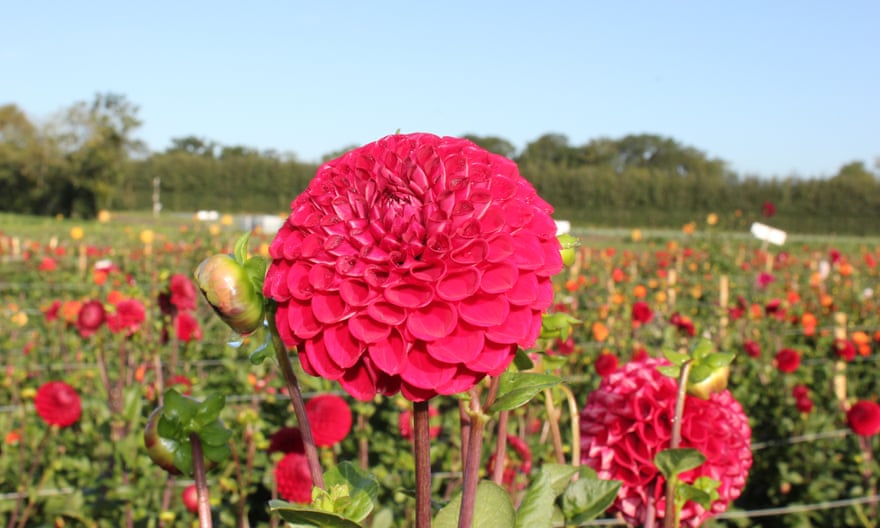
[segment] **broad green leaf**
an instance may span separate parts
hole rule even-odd
[[[221,394],[212,394],[199,404],[194,419],[196,426],[200,428],[217,420],[225,404],[225,396]]]
[[[193,474],[193,458],[189,442],[186,443],[178,444],[177,448],[173,452],[173,462],[175,467],[185,475],[190,476]]]
[[[542,390],[558,384],[561,380],[558,376],[545,374],[522,372],[507,372],[501,375],[499,385],[498,398],[494,404],[490,407],[489,411],[494,412],[514,409],[526,403]]]
[[[694,348],[692,354],[693,358],[698,362],[702,360],[707,357],[714,352],[714,345],[711,340],[704,339],[700,339]]]
[[[510,497],[504,489],[490,481],[481,481],[477,487],[474,510],[473,528],[514,528],[516,524],[516,515]],[[461,504],[461,495],[460,493],[439,511],[432,524],[432,528],[457,528]]]
[[[678,352],[670,350],[665,350],[663,353],[664,357],[673,364],[679,367],[692,358],[687,354]]]
[[[255,291],[262,292],[267,268],[268,266],[267,262],[263,257],[255,256],[243,263],[243,268],[249,279],[254,284]]]
[[[214,422],[210,423],[198,430],[199,437],[203,444],[213,446],[223,446],[228,444],[229,440],[232,435],[232,431],[224,426],[219,420],[215,420]]]
[[[716,353],[707,357],[705,362],[714,369],[718,369],[722,368],[731,364],[735,357],[735,353]]]
[[[203,445],[202,448],[203,454],[206,459],[215,462],[224,462],[231,454],[231,448],[227,445],[216,446],[208,445]]]
[[[163,403],[163,416],[174,424],[187,424],[196,414],[198,407],[198,402],[182,395],[175,389],[171,388],[165,391]]]
[[[537,478],[529,487],[516,515],[516,528],[552,528],[552,516],[556,497],[563,492],[571,478],[577,471],[574,467],[558,464],[547,464],[542,467]]]
[[[535,366],[529,356],[525,351],[521,349],[517,349],[514,359],[514,364],[519,371],[523,371],[530,370]]]
[[[657,367],[658,372],[659,372],[665,376],[672,378],[678,378],[680,374],[680,367],[672,365],[666,365]]]
[[[308,506],[295,504],[277,500],[271,500],[269,503],[270,512],[276,513],[287,522],[320,528],[362,528],[361,525],[340,515],[324,511],[316,510]]]
[[[349,487],[349,502],[341,512],[347,518],[359,522],[366,518],[373,510],[379,491],[379,486],[374,476],[349,461],[345,461],[327,471],[324,475],[326,486],[342,485]]]
[[[714,370],[708,365],[704,363],[701,363],[693,365],[688,374],[688,381],[691,383],[699,383],[705,380],[711,376]]]
[[[581,476],[579,479],[569,484],[562,496],[562,509],[566,519],[575,524],[585,523],[597,517],[611,506],[617,495],[622,482],[614,480],[606,480]]]
[[[684,472],[700,466],[707,459],[699,450],[692,448],[679,448],[677,449],[666,449],[657,454],[654,459],[655,464],[667,480]]]

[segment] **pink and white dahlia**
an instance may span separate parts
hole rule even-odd
[[[591,393],[581,415],[582,449],[582,462],[596,470],[600,478],[621,480],[623,484],[610,511],[620,512],[629,524],[644,524],[649,499],[653,500],[658,518],[663,518],[665,506],[665,480],[653,462],[655,456],[670,445],[677,388],[677,381],[658,372],[656,368],[667,361],[653,358],[627,364],[604,378],[598,389]],[[730,502],[739,496],[744,486],[752,461],[750,446],[751,431],[742,408],[727,389],[713,394],[706,400],[687,395],[682,422],[680,447],[697,448],[707,459],[699,468],[681,474],[682,482],[691,483],[698,477],[707,476],[721,483],[718,489],[719,497],[708,510],[693,502],[686,502],[681,515],[682,526],[696,527],[711,516],[726,510]]]
[[[265,279],[264,294],[277,302],[276,323],[285,345],[298,347],[303,368],[307,373],[338,381],[354,397],[365,401],[380,393],[391,395],[399,391],[412,402],[465,391],[487,375],[500,374],[509,365],[518,346],[533,346],[541,328],[541,312],[553,302],[551,276],[563,267],[551,208],[520,175],[513,161],[488,152],[467,140],[420,133],[389,136],[323,164],[306,190],[291,203],[291,213],[270,246],[271,263]]]

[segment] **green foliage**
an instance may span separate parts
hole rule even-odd
[[[473,518],[473,528],[513,528],[516,524],[516,514],[510,497],[504,489],[490,481],[480,481],[477,487]],[[458,524],[459,513],[461,508],[461,495],[460,493],[443,508],[437,514],[432,524],[432,528],[456,528]]]
[[[562,379],[555,375],[526,372],[505,372],[501,377],[499,384],[498,396],[495,402],[488,410],[492,412],[514,409],[528,402],[538,393],[559,383]]]

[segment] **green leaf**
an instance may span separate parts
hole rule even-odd
[[[516,528],[552,528],[552,520],[555,498],[562,493],[573,475],[578,472],[574,467],[558,464],[544,464],[538,476],[528,489],[516,515]]]
[[[679,448],[677,449],[666,449],[657,454],[654,459],[655,464],[667,480],[669,480],[683,472],[696,468],[705,462],[706,458],[699,450],[692,448]]]
[[[579,479],[569,484],[562,496],[562,509],[565,516],[571,523],[578,524],[584,523],[594,519],[611,506],[615,499],[621,485],[620,481],[586,477],[582,475]]]
[[[215,462],[222,462],[228,459],[231,454],[231,448],[227,445],[214,446],[210,445],[203,445],[202,450],[204,457],[209,460]]]
[[[693,358],[697,361],[700,361],[707,357],[714,352],[715,347],[711,340],[704,339],[700,339],[695,346],[692,353]]]
[[[141,393],[141,387],[138,385],[132,385],[124,390],[123,395],[124,399],[123,416],[126,421],[131,422],[135,422],[139,420],[141,416],[143,404],[143,399]]]
[[[163,417],[176,426],[182,426],[189,423],[195,415],[198,409],[198,402],[182,395],[175,389],[171,388],[165,391],[163,403]]]
[[[173,452],[173,462],[175,467],[185,475],[191,476],[193,473],[193,459],[191,449],[189,442],[177,444],[177,448]]]
[[[308,506],[295,504],[277,500],[271,500],[269,503],[270,512],[276,513],[287,522],[322,528],[362,528],[360,524],[334,513],[314,509]]]
[[[228,444],[229,440],[232,435],[232,431],[224,426],[219,420],[215,420],[215,421],[201,428],[198,432],[199,437],[203,444],[211,446],[223,446]]]
[[[715,370],[705,363],[699,363],[697,364],[693,364],[688,374],[688,379],[689,383],[699,383],[710,377]]]
[[[727,366],[731,364],[735,357],[735,353],[716,353],[711,355],[707,357],[705,363],[714,369],[719,369]]]
[[[534,364],[527,353],[523,350],[518,348],[514,358],[514,364],[518,370],[523,371],[530,370],[534,368]]]
[[[705,476],[697,479],[693,485],[679,482],[676,488],[676,504],[679,508],[683,508],[684,504],[688,501],[692,501],[697,503],[705,509],[710,509],[713,502],[720,497],[716,489],[721,483]],[[712,483],[701,482],[700,486],[695,484],[701,479],[708,479]]]
[[[490,481],[481,481],[477,486],[474,509],[473,528],[514,528],[516,524],[516,515],[508,493],[502,488]],[[457,528],[461,505],[461,495],[460,493],[439,511],[432,524],[432,528]]]
[[[250,234],[251,233],[247,232],[240,236],[237,240],[234,246],[233,255],[232,255],[236,262],[243,264],[247,261],[248,245]]]
[[[671,362],[674,366],[681,366],[692,358],[687,354],[678,352],[670,350],[665,350],[663,353],[664,357]]]
[[[263,286],[268,265],[267,261],[262,257],[257,256],[249,258],[243,265],[243,269],[254,286],[256,292],[263,292]]]
[[[199,428],[203,427],[217,420],[225,404],[225,396],[221,394],[212,394],[199,404],[194,419],[195,424]]]
[[[502,374],[499,383],[498,398],[488,411],[494,412],[514,409],[526,403],[533,398],[536,394],[544,389],[554,386],[562,380],[556,375],[523,372],[507,372]]]
[[[349,488],[349,501],[341,513],[347,518],[359,522],[366,518],[372,511],[378,498],[379,488],[378,482],[374,476],[349,461],[345,461],[327,471],[324,475],[325,483],[328,488],[335,485],[343,485]]]
[[[657,367],[658,372],[659,372],[665,376],[672,378],[678,378],[681,370],[680,367],[672,365],[666,365]]]

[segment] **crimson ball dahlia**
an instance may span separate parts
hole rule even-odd
[[[289,452],[275,466],[274,474],[279,495],[287,501],[305,504],[311,503],[311,498],[313,483],[306,456],[298,452]]]
[[[95,334],[106,321],[106,313],[103,304],[99,301],[93,300],[83,304],[77,316],[76,325],[78,331],[83,338],[87,338]]]
[[[288,453],[295,452],[304,454],[305,450],[301,432],[298,427],[282,427],[275,432],[270,436],[268,449],[269,453],[277,452]]]
[[[604,378],[598,389],[591,393],[581,414],[582,462],[596,470],[600,478],[621,480],[622,485],[610,510],[620,512],[629,524],[644,524],[649,498],[652,494],[658,517],[663,518],[665,505],[665,480],[653,462],[655,455],[669,447],[677,392],[677,381],[656,371],[659,365],[668,364],[665,360],[651,358],[631,362]],[[720,482],[719,497],[708,510],[693,502],[686,502],[681,514],[682,526],[697,526],[711,516],[726,510],[730,502],[739,496],[744,486],[752,461],[750,446],[751,431],[742,408],[727,390],[711,394],[706,400],[690,395],[686,397],[682,422],[680,447],[696,448],[706,456],[705,463],[693,470],[681,474],[681,481],[691,484],[697,477],[706,476]]]
[[[784,373],[793,373],[799,368],[801,361],[801,356],[799,352],[793,349],[787,348],[783,348],[776,353],[775,362],[778,370]]]
[[[352,413],[348,404],[342,397],[332,394],[325,394],[314,397],[306,403],[305,407],[315,444],[319,446],[331,446],[343,440],[351,430],[352,422]]]
[[[82,413],[80,397],[74,388],[61,381],[51,381],[42,385],[36,392],[34,402],[37,413],[47,424],[63,428],[71,426],[78,421]]]
[[[264,294],[277,302],[276,323],[285,345],[298,347],[303,369],[310,374],[337,381],[354,397],[365,401],[380,393],[391,395],[400,392],[412,402],[465,391],[487,375],[498,375],[508,367],[518,346],[532,347],[540,332],[542,311],[551,305],[553,294],[551,277],[563,267],[551,208],[520,175],[514,162],[491,153],[466,140],[420,133],[388,136],[321,165],[307,189],[291,203],[291,213],[270,246],[271,263],[265,279]]]
[[[866,400],[862,400],[855,403],[847,412],[847,421],[850,428],[858,435],[868,437],[880,433],[880,406],[875,402]]]

